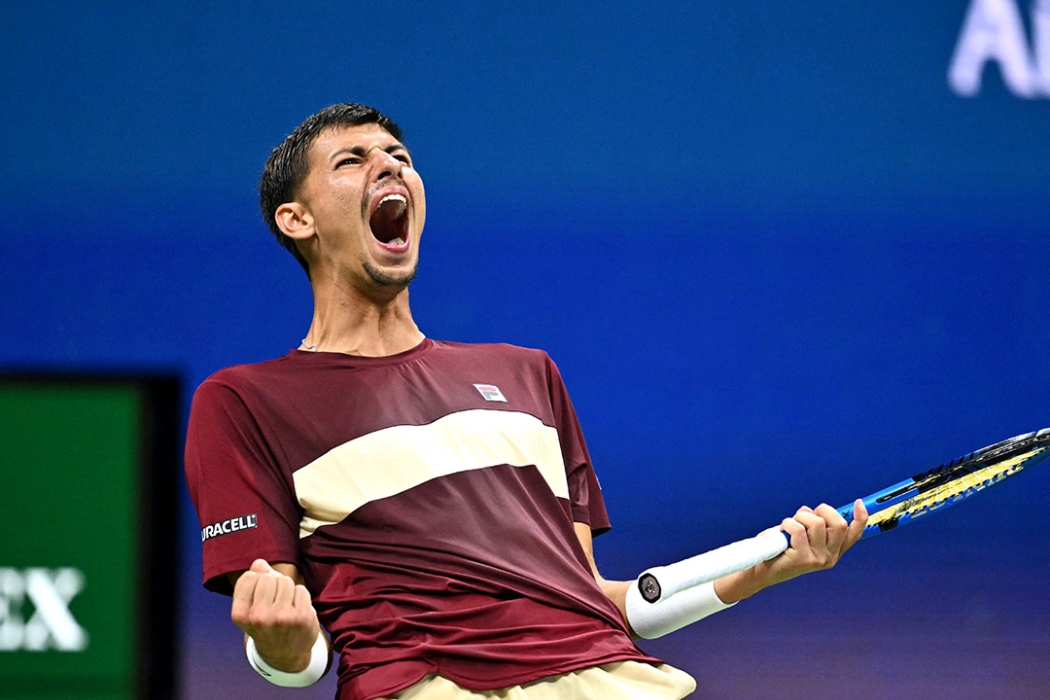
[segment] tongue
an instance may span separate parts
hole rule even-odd
[[[406,208],[406,203],[392,198],[382,203],[371,216],[370,225],[374,237],[382,243],[388,243],[404,242],[401,238],[402,231],[401,218]]]

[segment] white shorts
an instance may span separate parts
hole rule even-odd
[[[678,700],[692,693],[696,687],[694,679],[684,672],[665,664],[657,666],[641,662],[625,661],[580,670],[512,687],[487,691],[473,691],[462,687],[438,675],[431,675],[386,700],[655,700]]]

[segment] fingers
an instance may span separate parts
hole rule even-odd
[[[268,594],[272,597],[273,588],[272,583],[279,575],[265,560],[257,559],[252,563],[251,568],[239,577],[233,591],[233,606],[235,610],[241,608],[250,609],[257,599],[262,599]]]
[[[849,531],[849,525],[845,518],[834,508],[825,504],[821,504],[814,513],[824,521],[826,534],[825,543],[826,550],[833,559],[832,564],[836,563],[841,554],[853,543],[848,541]]]
[[[787,533],[790,540],[790,548],[778,556],[757,565],[749,571],[753,579],[750,593],[794,578],[804,574],[833,567],[847,550],[860,539],[868,521],[868,514],[862,501],[854,503],[853,519],[849,522],[835,509],[823,503],[815,509],[802,506],[793,517],[783,520],[779,529]]]
[[[231,608],[231,619],[243,630],[254,637],[257,631],[266,629],[310,626],[315,617],[309,592],[304,586],[295,584],[293,579],[276,571],[262,559],[254,561],[250,569],[240,576],[234,590]]]
[[[295,585],[293,589],[294,593],[294,606],[298,609],[312,609],[312,599],[308,590],[302,585]]]
[[[791,536],[791,546],[796,552],[795,562],[799,568],[820,569],[834,566],[843,553],[858,539],[866,522],[866,512],[860,525],[854,528],[837,510],[826,504],[822,504],[815,509],[804,506],[798,510],[793,517],[783,521],[781,528]]]
[[[254,570],[255,564],[252,569],[241,574],[237,580],[233,590],[231,609],[231,618],[242,630],[247,623],[249,614],[254,600],[256,586],[260,575]]]
[[[282,575],[276,572],[257,577],[252,598],[252,606],[270,606],[275,608],[293,605],[295,585],[291,578]]]

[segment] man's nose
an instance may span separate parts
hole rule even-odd
[[[377,179],[383,179],[389,177],[400,177],[401,171],[404,164],[401,160],[386,152],[378,149],[373,152],[372,157],[379,171]]]

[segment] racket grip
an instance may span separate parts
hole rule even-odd
[[[696,586],[748,568],[779,555],[788,548],[790,539],[787,533],[779,530],[764,533],[752,538],[739,541],[670,565],[648,569],[637,578],[637,585],[643,599],[650,603],[654,603],[663,598],[667,598],[682,590]]]

